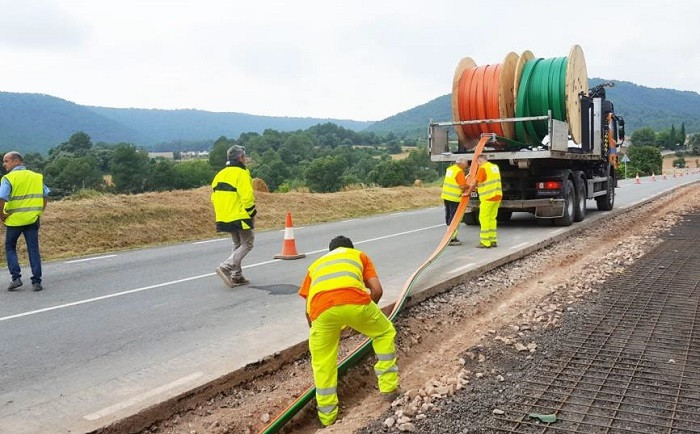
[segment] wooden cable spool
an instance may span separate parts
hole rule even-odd
[[[567,63],[564,87],[565,109],[565,119],[569,126],[569,132],[572,138],[575,143],[581,143],[581,111],[579,94],[582,92],[586,94],[588,90],[588,82],[586,65],[582,49],[578,45],[574,45],[570,50],[568,58],[566,58]],[[536,59],[534,55],[531,51],[524,51],[518,61],[515,71],[513,91],[513,97],[515,101],[516,113],[519,112],[519,104],[523,103],[518,97],[520,86],[523,85],[523,71],[527,62],[542,60],[544,59]],[[546,115],[546,113],[530,113],[530,115]],[[530,139],[534,141],[535,137]],[[525,94],[527,97],[527,90]]]
[[[510,52],[501,64],[479,66],[469,57],[462,58],[458,64],[453,78],[452,109],[453,118],[455,122],[482,119],[496,119],[513,117],[515,104],[513,94],[515,71],[518,60],[517,54]],[[486,124],[461,125],[455,127],[461,144],[468,149],[473,148],[482,133],[492,133],[509,138],[514,138],[514,129],[512,123],[492,123]]]

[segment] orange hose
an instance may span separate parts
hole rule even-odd
[[[483,119],[496,119],[500,117],[499,100],[499,91],[502,69],[502,64],[487,65],[466,69],[462,74],[459,84],[458,103],[459,121]],[[482,133],[494,133],[501,136],[505,135],[500,123],[461,125],[462,130],[468,139],[478,139]]]

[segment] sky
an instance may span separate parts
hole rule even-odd
[[[583,49],[589,77],[629,81],[642,85],[700,92],[700,0],[575,1],[515,0],[346,1],[188,0],[0,0],[0,91],[48,94],[83,105],[126,108],[191,109],[275,116],[327,118],[378,121],[451,92],[453,74],[460,58],[471,57],[479,65],[501,63],[508,53],[529,50],[541,58],[565,57],[576,43]]]

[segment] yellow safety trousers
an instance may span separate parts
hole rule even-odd
[[[326,310],[313,321],[310,332],[309,345],[316,392],[317,407],[319,420],[325,426],[333,424],[337,418],[338,408],[337,385],[337,368],[340,334],[342,329],[347,326],[372,339],[372,345],[378,360],[374,367],[378,382],[380,392],[387,393],[395,391],[398,387],[398,371],[394,340],[396,333],[394,326],[373,301],[366,305],[347,304],[332,307]]]
[[[480,242],[485,246],[490,247],[492,243],[497,243],[497,217],[498,211],[501,201],[481,201],[479,206],[480,236]]]

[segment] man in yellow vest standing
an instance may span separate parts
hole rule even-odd
[[[39,248],[39,236],[40,218],[46,206],[49,190],[44,184],[42,175],[27,169],[24,165],[23,158],[19,152],[11,151],[3,155],[3,165],[7,173],[0,182],[0,201],[1,217],[6,227],[5,248],[8,267],[12,280],[8,287],[8,291],[17,291],[22,284],[21,277],[21,269],[18,261],[17,244],[19,237],[23,234],[26,242],[30,265],[32,272],[31,282],[34,292],[43,290],[41,259]]]
[[[254,218],[256,214],[255,201],[251,175],[245,164],[246,160],[245,149],[241,146],[235,145],[227,150],[227,165],[216,174],[212,182],[212,189],[211,200],[214,208],[217,232],[230,232],[233,243],[232,254],[216,268],[216,272],[228,287],[233,287],[251,283],[243,276],[241,264],[243,258],[252,250],[254,242]]]
[[[485,154],[480,154],[477,159],[478,167],[476,178],[476,185],[479,197],[480,242],[476,247],[483,248],[497,247],[497,219],[498,209],[501,203],[502,197],[502,192],[500,171],[498,166],[489,162]]]
[[[393,325],[377,305],[384,292],[371,259],[364,252],[355,249],[351,240],[343,236],[339,236],[330,241],[328,253],[311,264],[299,291],[299,295],[306,299],[306,316],[310,326],[309,345],[315,385],[318,417],[323,426],[329,426],[335,422],[338,412],[337,381],[337,367],[340,336],[341,330],[347,326],[373,339],[372,345],[378,360],[374,366],[380,391],[389,400],[393,401],[399,395],[397,359],[394,340],[396,332]]]
[[[455,215],[463,194],[468,188],[464,170],[468,167],[468,160],[466,156],[459,156],[454,163],[446,169],[441,196],[444,202],[445,210],[445,219],[446,225],[450,225]],[[459,225],[452,236],[449,245],[461,245],[461,241],[457,238]]]

